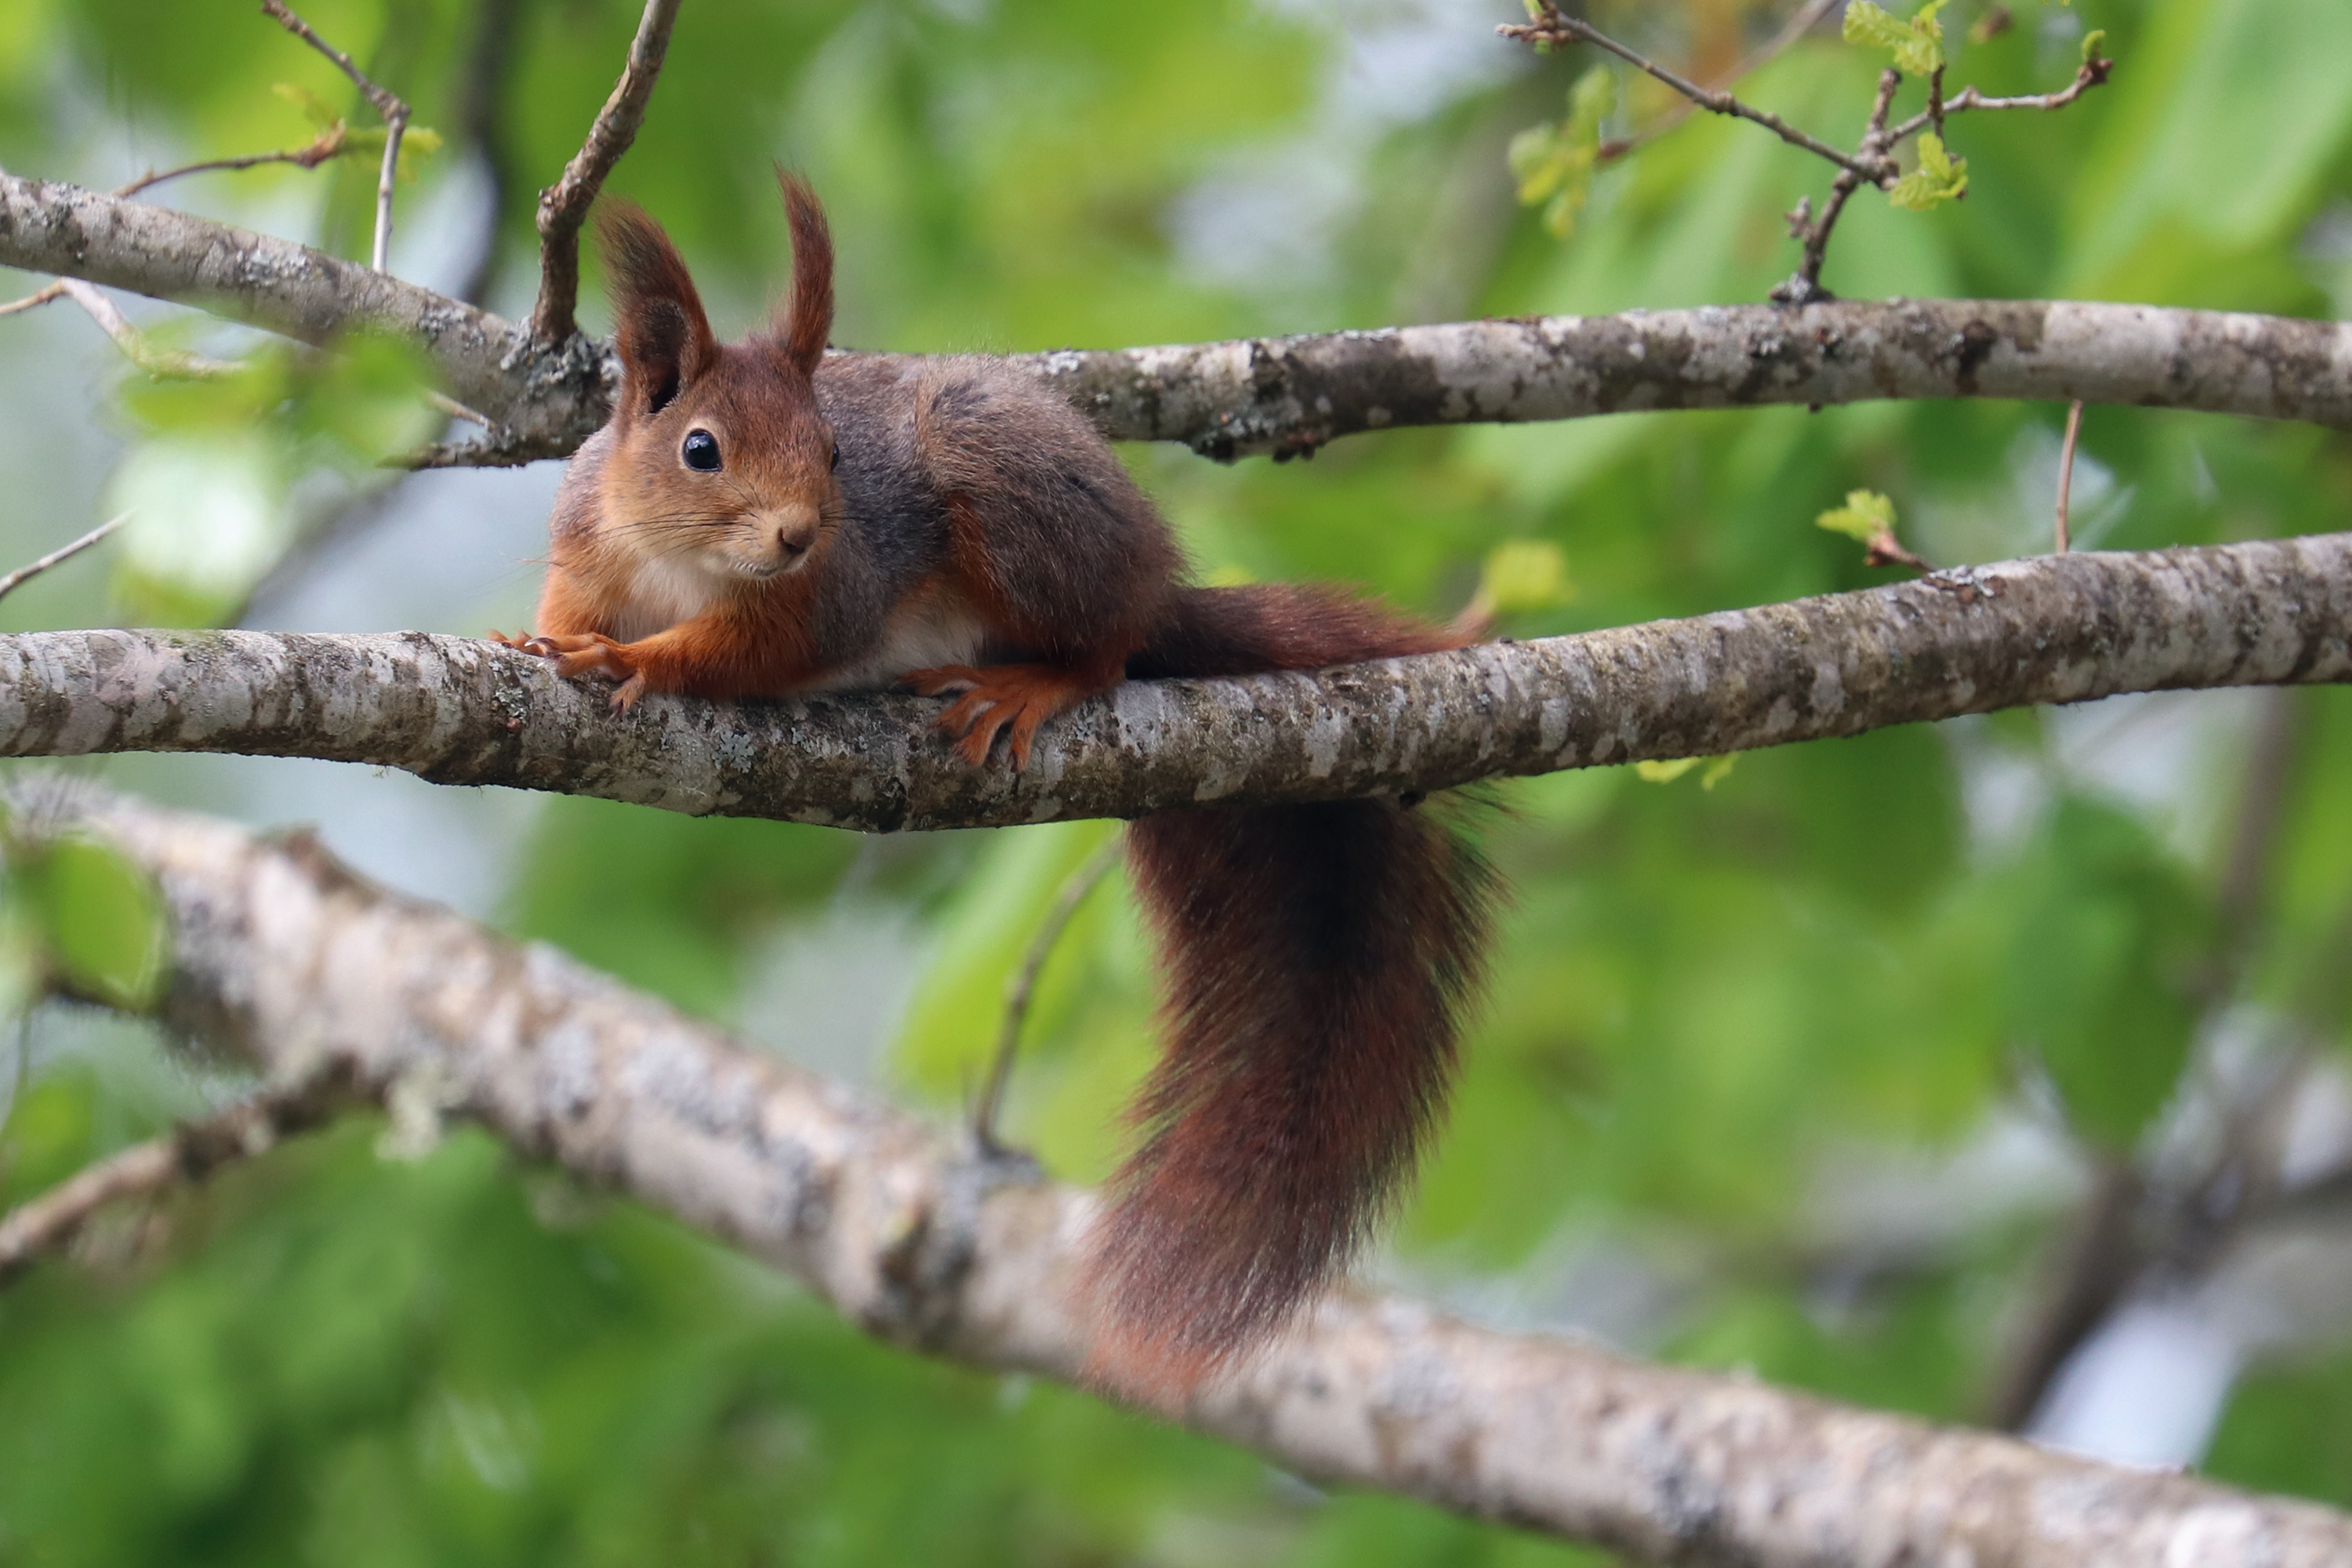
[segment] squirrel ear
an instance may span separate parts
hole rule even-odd
[[[716,342],[686,264],[667,235],[643,210],[626,202],[607,201],[598,214],[598,233],[616,317],[616,345],[625,368],[625,405],[635,413],[656,413],[716,362]]]
[[[787,359],[805,374],[813,375],[823,357],[831,328],[834,310],[832,241],[824,213],[812,187],[803,178],[779,166],[776,172],[790,225],[793,267],[792,286],[787,303],[775,316],[775,336]]]

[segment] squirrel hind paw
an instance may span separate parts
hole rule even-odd
[[[1036,733],[1043,723],[1103,687],[1063,667],[1041,664],[995,666],[978,670],[958,665],[910,672],[902,679],[920,694],[932,695],[953,690],[963,693],[934,720],[934,727],[958,737],[954,749],[972,766],[984,766],[997,736],[1010,727],[1010,757],[1016,772],[1026,770]]]

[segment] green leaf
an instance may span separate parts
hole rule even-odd
[[[1947,201],[1961,199],[1968,188],[1967,160],[1949,158],[1942,140],[1931,132],[1922,133],[1919,142],[1920,164],[1914,172],[1902,177],[1889,192],[1890,204],[1904,210],[1926,212]]]
[[[443,145],[443,138],[429,127],[411,126],[404,134],[395,171],[397,177],[412,183],[416,177],[415,162],[433,156]],[[383,126],[349,130],[336,155],[340,157],[362,157],[371,163],[379,162],[388,132]]]
[[[131,514],[121,536],[117,586],[144,624],[208,625],[242,601],[282,552],[292,533],[284,447],[270,429],[174,431],[132,447],[107,482],[109,510]]]
[[[1496,544],[1485,560],[1476,601],[1494,615],[1539,613],[1564,605],[1573,597],[1562,551],[1550,541],[1517,540]]]
[[[139,1010],[152,1003],[164,969],[166,934],[163,906],[151,880],[110,847],[86,838],[66,838],[30,853],[19,869],[16,887],[50,963],[77,991],[121,1007]]]
[[[343,123],[343,116],[315,93],[297,84],[280,82],[273,85],[271,90],[275,95],[295,106],[309,122],[320,132],[328,132]]]
[[[1948,0],[1928,0],[1908,22],[1900,21],[1869,0],[1853,0],[1845,13],[1842,33],[1846,42],[1892,50],[1896,69],[1914,76],[1928,76],[1946,64],[1941,47],[1943,33],[1937,14]]]
[[[1843,15],[1843,36],[1845,42],[1867,47],[1897,47],[1909,41],[1911,35],[1907,26],[1871,0],[1851,0]]]
[[[1843,507],[1818,514],[1815,526],[1845,535],[1866,544],[1893,533],[1896,520],[1895,509],[1890,498],[1864,489],[1849,491]]]
[[[2081,59],[2086,65],[2098,57],[2097,51],[2104,43],[2106,35],[2104,29],[2094,29],[2085,34],[2081,42]]]
[[[1544,225],[1557,238],[1570,238],[1589,195],[1592,172],[1598,161],[1603,125],[1615,108],[1614,77],[1606,66],[1594,66],[1580,78],[1569,92],[1568,114],[1561,122],[1540,124],[1513,137],[1506,156],[1518,185],[1518,199],[1523,205],[1544,205]]]

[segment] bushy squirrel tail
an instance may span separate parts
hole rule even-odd
[[[1130,877],[1163,952],[1165,1051],[1133,1111],[1142,1142],[1111,1184],[1111,1202],[1094,1236],[1089,1281],[1097,1321],[1094,1375],[1146,1396],[1174,1397],[1269,1337],[1340,1270],[1401,1189],[1440,1113],[1453,1075],[1460,1018],[1477,988],[1500,880],[1453,823],[1446,805],[1382,799],[1166,813],[1133,823],[1127,837]],[[1465,637],[1329,589],[1301,586],[1181,590],[1172,618],[1129,668],[1134,676],[1216,676],[1330,665],[1458,646]]]

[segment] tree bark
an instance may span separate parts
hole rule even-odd
[[[1328,670],[1225,680],[1129,682],[1046,727],[1026,773],[964,765],[927,725],[937,700],[844,695],[739,705],[651,697],[623,719],[606,713],[605,688],[558,679],[541,660],[481,641],[441,636],[83,631],[0,636],[0,756],[181,750],[306,756],[398,767],[431,780],[594,795],[695,814],[755,816],[881,831],[1139,816],[1173,808],[1425,793],[1489,777],[1741,751],[2027,704],[2076,702],[2129,690],[2352,680],[2352,533],[2141,553],[2073,553],[1944,572],[1905,584],[1703,616]]]
[[[1065,393],[1112,438],[1181,441],[1210,456],[1299,455],[1346,434],[1413,426],[1557,419],[1634,411],[1977,396],[2174,408],[2352,427],[2352,324],[2075,301],[1896,300],[1485,321],[1272,339],[1010,356]],[[0,262],[194,304],[314,343],[362,325],[410,337],[440,366],[451,395],[508,426],[497,438],[440,454],[445,461],[511,463],[568,453],[604,421],[618,372],[607,346],[579,336],[536,347],[525,329],[439,295],[282,240],[67,184],[0,174]]]
[[[156,875],[174,928],[165,1021],[243,1054],[276,1082],[311,1081],[329,1072],[381,1093],[403,1083],[525,1150],[614,1186],[784,1268],[869,1334],[975,1365],[1075,1379],[1087,1351],[1068,1289],[1092,1198],[1038,1178],[1023,1161],[983,1157],[875,1100],[751,1051],[541,947],[516,947],[446,911],[378,891],[300,839],[268,841],[218,822],[151,809],[59,780],[16,789],[11,819],[26,834],[95,833]],[[2137,1568],[2149,1563],[2310,1568],[2352,1561],[2352,1519],[2310,1504],[2246,1496],[2192,1478],[2097,1464],[2000,1437],[1844,1407],[1743,1378],[1642,1364],[1569,1339],[1481,1330],[1404,1300],[1348,1296],[1172,1417],[1319,1480],[1412,1495],[1458,1512],[1612,1546],[1650,1562],[1781,1568],[1969,1563],[2016,1568]]]

